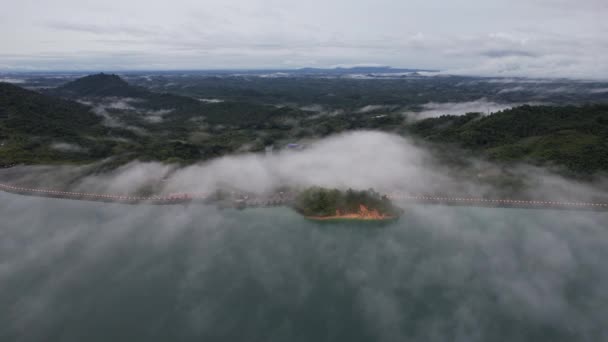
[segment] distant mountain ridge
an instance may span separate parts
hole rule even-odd
[[[304,68],[293,70],[298,73],[321,74],[323,73],[328,74],[379,74],[402,73],[427,72],[436,72],[439,70],[421,69],[399,68],[393,68],[389,66],[357,66],[353,67],[347,67],[325,68]]]

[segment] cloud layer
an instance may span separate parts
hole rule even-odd
[[[4,47],[0,60],[0,69],[10,70],[21,69],[166,69],[327,66],[350,64],[385,64],[397,66],[440,69],[454,73],[520,76],[555,76],[583,78],[608,78],[608,65],[606,61],[608,24],[603,19],[608,13],[606,2],[590,0],[575,2],[482,0],[445,2],[440,0],[398,2],[386,0],[373,2],[363,0],[323,2],[316,0],[306,2],[263,0],[200,1],[188,0],[153,4],[139,0],[120,2],[114,0],[93,4],[72,0],[63,0],[42,4],[30,0],[5,4],[0,19],[0,34]]]

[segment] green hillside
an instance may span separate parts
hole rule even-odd
[[[205,103],[190,97],[166,93],[156,93],[143,88],[131,85],[118,76],[101,73],[80,78],[55,89],[46,90],[51,95],[74,99],[98,100],[109,97],[139,99],[132,105],[141,110],[172,110],[164,126],[181,129],[192,124],[190,120],[194,118],[204,118],[205,122],[211,124],[226,125],[257,128],[268,123],[294,116],[299,116],[303,112],[289,108],[277,108],[273,106],[248,102],[233,101],[218,103]]]
[[[377,130],[412,135],[441,145],[456,145],[479,156],[507,163],[526,162],[541,165],[556,165],[576,175],[588,175],[600,171],[608,171],[608,105],[564,106],[522,106],[489,115],[474,113],[461,116],[441,116],[411,123],[399,114],[377,115],[379,113],[345,112],[335,115],[320,115],[289,107],[281,107],[238,101],[207,103],[185,96],[154,92],[131,85],[115,75],[99,74],[78,79],[59,88],[45,91],[46,95],[1,82],[0,84],[0,165],[23,162],[33,164],[43,163],[88,162],[114,156],[116,164],[135,159],[191,163],[239,151],[260,151],[269,145],[280,146],[299,139],[317,138],[350,130]],[[116,97],[133,99],[126,108],[105,107],[104,112],[96,114],[91,108],[69,99],[86,99],[94,106],[102,106]],[[163,113],[159,121],[147,120],[155,113]],[[466,160],[459,154],[454,154],[452,158]]]
[[[88,107],[75,102],[47,96],[6,83],[0,83],[0,121],[5,129],[9,129],[16,133],[21,133],[32,135],[59,137],[75,136],[87,133],[91,134],[100,131],[101,118],[91,112]]]
[[[608,105],[588,105],[579,107],[573,106],[523,106],[486,116],[474,113],[463,116],[445,116],[423,120],[408,128],[411,132],[428,140],[443,143],[456,143],[465,148],[484,153],[492,159],[504,161],[521,161],[525,160],[540,164],[555,164],[564,166],[574,172],[587,174],[602,170],[608,172]]]
[[[111,130],[102,125],[102,118],[94,114],[89,107],[73,101],[52,97],[18,87],[10,84],[0,83],[0,161],[0,165],[16,163],[35,163],[87,162],[111,156],[113,144],[107,141],[102,141],[103,137],[112,135],[115,130]]]

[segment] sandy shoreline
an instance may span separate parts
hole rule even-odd
[[[340,216],[303,216],[306,218],[311,220],[322,221],[336,221],[340,220],[349,221],[379,221],[377,222],[385,221],[394,220],[398,218],[397,216],[388,216],[380,218],[366,217],[355,215],[344,215]]]

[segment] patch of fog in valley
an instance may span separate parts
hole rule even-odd
[[[431,118],[439,117],[443,115],[464,115],[468,113],[474,113],[491,114],[518,106],[523,104],[507,104],[494,102],[483,98],[478,100],[465,102],[431,102],[423,105],[420,111],[405,113],[410,120],[421,120]],[[505,88],[508,90],[516,91],[513,88]]]
[[[0,77],[0,82],[10,83],[15,84],[21,84],[26,82],[27,81],[21,78],[4,77]]]
[[[55,142],[50,145],[51,149],[53,149],[61,152],[74,153],[85,153],[89,150],[77,144],[62,142]]]
[[[312,120],[324,117],[330,117],[342,115],[347,112],[343,109],[334,109],[318,104],[313,104],[299,107],[300,110],[309,112],[314,113],[305,117],[306,120]]]
[[[160,123],[164,121],[164,117],[174,111],[173,109],[161,109],[159,110],[151,110],[144,112],[144,120],[145,120],[151,123]]]
[[[221,99],[209,98],[201,98],[197,100],[205,103],[212,104],[222,103],[225,101]]]
[[[358,109],[356,112],[359,113],[367,113],[379,111],[384,110],[393,110],[397,108],[396,106],[378,105],[368,105]]]
[[[93,101],[92,99],[82,99],[78,102],[92,107],[93,112],[103,118],[103,125],[110,127],[120,127],[131,131],[139,135],[147,135],[148,133],[144,128],[138,125],[131,125],[124,123],[116,112],[123,114],[126,113],[133,116],[133,118],[141,120],[141,123],[154,124],[159,124],[163,122],[166,116],[175,110],[171,108],[152,110],[145,107],[145,100],[137,98],[129,98],[107,97],[108,98],[97,99]]]

